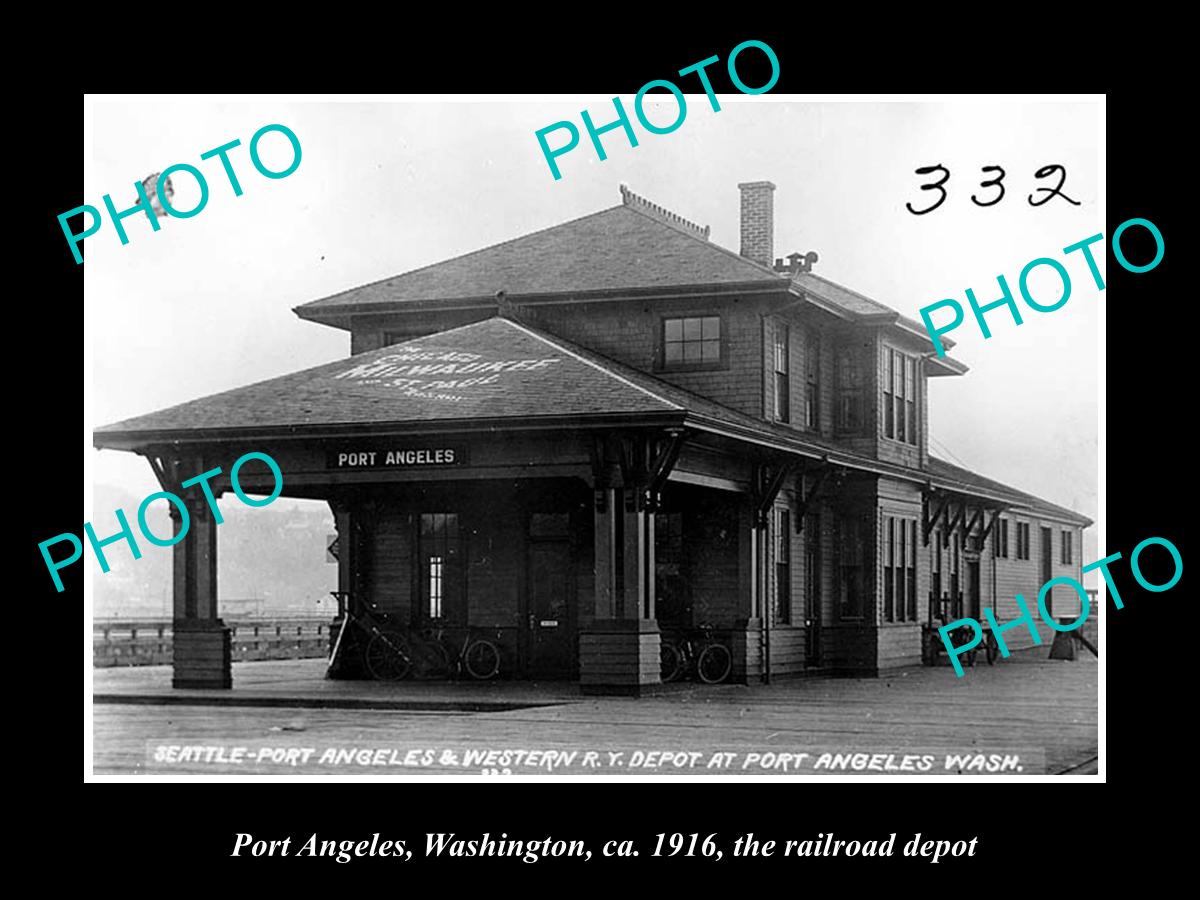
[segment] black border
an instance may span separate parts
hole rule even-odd
[[[785,890],[816,887],[813,866],[835,865],[871,881],[877,865],[908,867],[924,886],[966,888],[1007,875],[1014,891],[1033,873],[1054,872],[1069,891],[1104,877],[1100,842],[1118,836],[1122,859],[1135,855],[1136,832],[1162,834],[1163,823],[1142,817],[1143,794],[1189,759],[1176,753],[1175,730],[1189,720],[1164,695],[1188,707],[1186,583],[1165,594],[1146,594],[1119,564],[1112,568],[1126,608],[1107,612],[1108,793],[1050,793],[1042,785],[1023,792],[918,786],[866,805],[842,784],[674,786],[631,784],[604,790],[561,785],[514,785],[501,789],[468,785],[155,785],[140,799],[128,785],[90,785],[83,799],[65,786],[79,776],[78,721],[60,699],[78,696],[77,669],[47,663],[44,647],[28,664],[38,688],[26,701],[41,721],[61,707],[62,740],[47,735],[37,763],[50,771],[44,829],[28,822],[33,839],[54,848],[59,865],[78,858],[92,873],[126,872],[137,885],[174,875],[168,883],[236,890],[230,876],[288,888],[296,872],[312,888],[366,889],[366,883],[348,879],[365,865],[393,876],[376,889],[401,890],[427,882],[454,893],[480,870],[506,867],[519,878],[479,886],[524,890],[548,867],[566,875],[572,863],[500,861],[433,862],[423,871],[383,859],[356,860],[345,866],[319,859],[296,866],[228,856],[235,833],[407,837],[438,831],[650,841],[658,831],[809,837],[827,830],[855,837],[898,832],[950,837],[979,836],[979,856],[929,867],[897,857],[868,866],[839,860],[786,864],[798,883],[781,882]],[[1186,255],[1183,218],[1174,207],[1188,194],[1186,170],[1167,154],[1166,126],[1182,113],[1163,99],[1158,67],[1137,62],[1135,33],[1127,33],[1112,73],[1084,15],[1062,23],[1013,15],[970,34],[949,32],[934,10],[912,11],[903,30],[877,20],[879,39],[803,8],[772,13],[776,28],[718,22],[705,37],[674,30],[656,36],[597,11],[595,27],[560,29],[562,10],[546,12],[523,43],[484,24],[431,33],[409,20],[394,47],[362,27],[296,43],[220,71],[198,65],[164,75],[165,57],[141,73],[169,81],[134,79],[138,50],[89,79],[91,91],[178,90],[334,91],[607,92],[629,95],[645,82],[756,36],[775,47],[783,70],[775,91],[943,91],[950,78],[958,91],[1099,91],[1119,85],[1109,96],[1108,228],[1132,217],[1150,218],[1166,237],[1167,255],[1157,270],[1141,275],[1125,272],[1107,255],[1108,350],[1107,553],[1124,553],[1152,533],[1171,539],[1186,559],[1184,512],[1191,483],[1181,457],[1188,445],[1184,364],[1189,358],[1190,291],[1174,289]],[[49,586],[36,543],[79,519],[78,441],[82,394],[71,351],[82,359],[82,319],[74,320],[84,274],[67,253],[55,215],[82,202],[77,182],[69,177],[17,178],[19,222],[34,233],[20,241],[21,296],[16,327],[53,348],[33,400],[35,458],[24,458],[16,494],[30,525],[24,550],[33,562],[33,605],[15,607],[23,615],[73,611],[82,596],[82,566],[64,571],[65,592]],[[77,173],[81,93],[60,84],[14,115],[37,131],[36,156],[22,163],[44,173]],[[588,880],[550,883],[562,891],[615,878],[628,889],[644,871],[711,885],[773,890],[751,880],[769,858],[713,869],[703,860],[643,858],[587,866]],[[131,46],[136,33],[92,36],[108,46]],[[67,817],[80,822],[81,841],[60,834]],[[271,46],[256,26],[243,46]]]

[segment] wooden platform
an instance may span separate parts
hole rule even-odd
[[[233,691],[172,691],[169,667],[95,670],[94,720],[95,774],[479,775],[483,768],[508,768],[512,774],[747,775],[822,774],[812,766],[822,753],[890,754],[896,767],[906,754],[937,756],[932,774],[947,774],[945,754],[1019,754],[1023,773],[1094,773],[1097,750],[1097,662],[1088,655],[1071,662],[1047,660],[1044,648],[1036,654],[1019,654],[992,667],[976,667],[959,680],[946,668],[908,668],[877,679],[785,679],[769,686],[683,686],[657,696],[629,699],[583,697],[578,684],[514,682],[487,684],[340,682],[324,680],[321,660],[235,663]],[[541,757],[532,766],[496,755],[487,766],[486,751],[523,750],[576,752],[572,760]],[[682,765],[629,766],[638,757],[655,751],[698,755]],[[168,762],[169,747],[225,747],[225,751],[191,750],[188,762]],[[705,768],[716,752],[734,754],[732,763],[721,769]],[[779,766],[778,754],[810,754],[806,762]],[[581,764],[589,750],[600,757],[590,767]],[[229,761],[234,747],[243,748],[241,762]],[[882,774],[877,771],[838,770],[836,774]],[[761,768],[767,753],[776,755],[773,767]],[[340,764],[321,757],[343,750]],[[435,750],[427,766],[420,753]],[[614,764],[608,753],[624,754]]]

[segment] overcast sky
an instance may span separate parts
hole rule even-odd
[[[597,124],[611,120],[609,98],[507,102],[250,102],[93,100],[84,202],[100,207],[107,192],[120,210],[135,203],[134,183],[178,161],[198,166],[210,181],[209,205],[193,219],[163,219],[156,234],[143,215],[124,219],[131,243],[122,247],[109,220],[85,245],[86,316],[93,363],[90,428],[348,355],[349,333],[298,320],[291,307],[619,204],[619,183],[696,223],[711,225],[711,241],[738,250],[739,181],[774,181],[776,256],[815,249],[821,257],[814,270],[919,320],[919,307],[975,289],[981,303],[1001,296],[995,277],[1003,272],[1015,292],[1021,267],[1036,257],[1062,258],[1061,248],[1101,231],[1098,105],[1090,102],[816,103],[722,96],[719,113],[701,96],[689,96],[688,118],[668,136],[639,132],[640,146],[631,149],[618,130],[604,136],[609,159],[598,162],[587,140],[559,161],[564,178],[552,179],[533,133],[588,108]],[[930,380],[930,426],[935,454],[1097,518],[1097,331],[1104,299],[1076,254],[1066,262],[1075,290],[1063,309],[1043,315],[1021,307],[1025,323],[1017,328],[1004,309],[988,315],[994,337],[984,340],[968,314],[951,354],[972,368],[965,377]],[[253,169],[246,148],[254,131],[267,123],[287,124],[301,140],[303,162],[287,179],[267,180]],[[128,453],[90,450],[93,479],[142,496],[159,489],[145,460]],[[923,209],[937,192],[920,192],[915,168],[941,163],[950,170],[947,202],[929,215],[913,216],[904,203]],[[1025,198],[1056,179],[1034,179],[1035,170],[1055,162],[1067,168],[1063,190],[1081,206],[1056,198],[1034,209]],[[235,139],[243,141],[230,155],[245,194],[235,198],[216,160],[201,162],[200,153]],[[969,197],[992,198],[980,168],[1003,166],[1006,195],[997,205],[980,209]],[[265,164],[281,170],[291,158],[286,139],[274,133],[261,144]],[[189,175],[175,176],[175,206],[190,209],[199,194]],[[1035,297],[1055,299],[1059,287],[1052,277],[1030,280]],[[1085,562],[1097,558],[1095,528],[1085,538]],[[672,108],[648,109],[652,121],[667,123],[675,115]],[[1108,254],[1096,251],[1102,274]]]

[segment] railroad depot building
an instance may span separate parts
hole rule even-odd
[[[1022,592],[1036,614],[1037,589],[1052,576],[1080,577],[1083,516],[934,457],[927,446],[929,379],[963,375],[964,364],[936,356],[925,329],[892,309],[813,273],[814,253],[774,259],[772,183],[741,184],[741,254],[709,242],[708,231],[621,188],[621,204],[514,240],[300,306],[297,316],[350,332],[351,357],[96,429],[94,444],[145,455],[164,486],[187,500],[192,526],[174,551],[174,684],[178,687],[230,687],[230,643],[216,593],[217,529],[203,495],[178,483],[220,465],[214,492],[228,491],[230,463],[249,450],[269,453],[282,468],[283,495],[329,502],[338,532],[338,585],[415,628],[436,620],[452,634],[480,628],[501,645],[503,676],[577,679],[586,691],[635,693],[660,681],[659,633],[707,624],[732,651],[734,681],[814,672],[864,675],[923,662],[931,624],[992,608],[1002,623],[1019,615],[1013,595]],[[275,481],[265,466],[246,465],[238,475],[244,489],[270,494]],[[1056,589],[1048,602],[1055,618],[1076,617],[1080,601],[1070,590]],[[1029,647],[1029,631],[1019,627],[1004,635],[1011,647]]]

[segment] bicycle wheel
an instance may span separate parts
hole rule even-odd
[[[1000,654],[998,645],[994,636],[989,632],[985,645],[986,660],[989,665],[994,665],[995,661]]]
[[[730,673],[732,665],[732,659],[729,650],[721,644],[710,644],[701,653],[697,665],[697,673],[702,681],[709,684],[715,684],[724,681]]]
[[[477,680],[488,680],[492,678],[499,672],[500,664],[500,653],[496,645],[486,640],[480,639],[471,642],[467,648],[464,657],[464,664],[469,674]]]
[[[674,682],[682,676],[684,667],[681,653],[675,644],[665,640],[660,642],[661,679],[663,683]]]
[[[407,676],[412,666],[412,654],[403,635],[395,631],[376,631],[368,643],[364,654],[366,666],[374,678],[381,680],[397,681]]]

